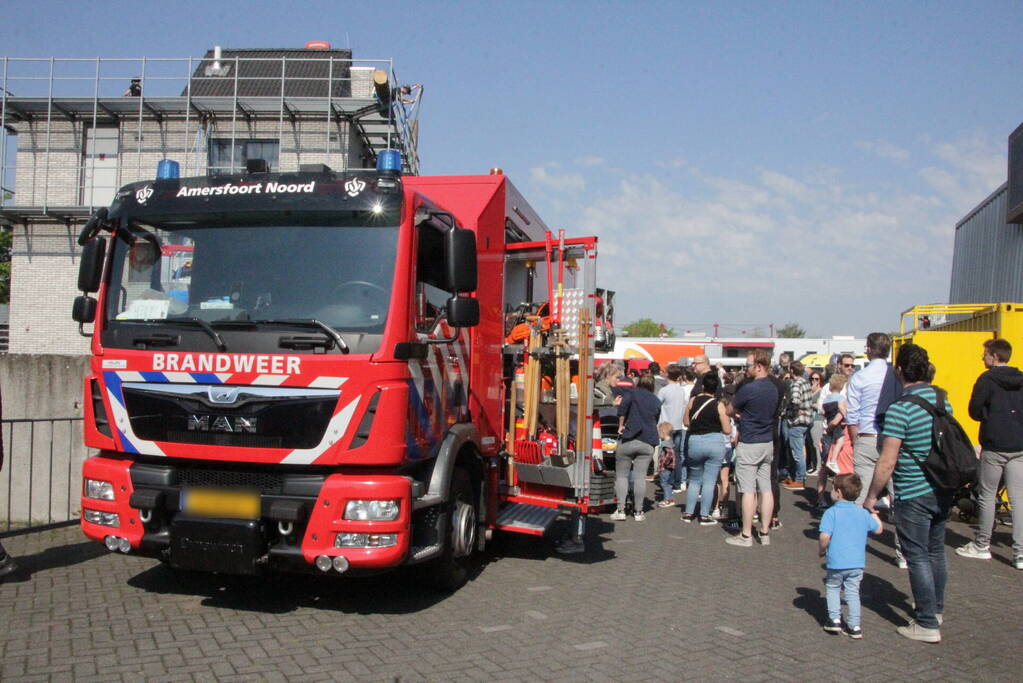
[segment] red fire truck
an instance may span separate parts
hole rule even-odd
[[[400,177],[400,162],[384,153],[377,171],[336,172],[320,165],[295,172],[159,179],[127,185],[86,224],[78,241],[84,245],[73,317],[92,339],[91,373],[85,378],[85,443],[100,452],[83,464],[82,529],[112,551],[157,557],[179,569],[241,574],[281,571],[356,573],[417,564],[441,586],[460,586],[473,556],[498,529],[542,536],[562,514],[580,518],[614,499],[610,477],[596,472],[591,396],[594,338],[607,338],[611,294],[595,290],[597,238],[556,238],[503,174],[454,177]],[[505,336],[519,319],[534,326],[525,344],[505,343]],[[542,326],[532,314],[543,303],[553,313]]]

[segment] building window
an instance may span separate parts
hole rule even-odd
[[[212,175],[220,175],[244,172],[247,160],[256,159],[262,159],[267,162],[271,171],[278,169],[279,153],[280,144],[278,140],[262,139],[233,140],[229,139],[210,139],[209,146],[208,173]]]

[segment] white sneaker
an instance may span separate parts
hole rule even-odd
[[[641,522],[645,520],[645,513],[643,512],[637,512],[634,516],[634,520],[638,522]]]
[[[733,536],[727,536],[724,541],[728,544],[743,547],[752,547],[753,543],[753,536],[746,537],[740,533],[740,534]]]
[[[716,519],[716,520],[721,518],[721,513],[720,509],[716,508],[711,512],[711,518]]]
[[[687,482],[683,481],[682,483],[681,481],[680,487],[677,492],[685,492],[687,489]]]
[[[624,512],[625,511],[617,510],[610,515],[611,521],[626,521],[626,516]]]
[[[1016,555],[1013,562],[1015,569],[1019,570],[1023,570],[1023,555]]]
[[[992,556],[988,546],[979,546],[975,541],[971,541],[955,549],[956,554],[962,557],[991,560]]]
[[[676,503],[673,499],[665,499],[657,503],[658,507],[663,508],[669,508],[674,507]]]
[[[896,551],[895,560],[896,565],[900,569],[908,569],[908,564],[906,560],[900,551]]]
[[[910,621],[909,625],[897,627],[897,632],[901,635],[912,640],[929,643],[939,643],[941,640],[940,629],[931,629],[921,626],[914,621]]]

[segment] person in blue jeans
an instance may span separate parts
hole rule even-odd
[[[928,412],[907,397],[913,394],[937,406],[940,394],[930,383],[930,364],[927,350],[915,344],[908,343],[900,345],[895,364],[895,373],[903,384],[903,396],[887,409],[882,429],[883,445],[863,507],[872,511],[890,478],[894,485],[894,509],[897,538],[908,567],[914,606],[913,618],[908,625],[896,627],[897,632],[908,639],[933,644],[940,643],[947,575],[945,536],[952,496],[951,492],[936,488],[930,481],[920,465],[929,455],[932,443],[933,419]],[[944,402],[945,411],[951,415],[952,407],[946,398]]]
[[[700,504],[699,522],[703,525],[712,525],[717,523],[711,516],[718,476],[725,453],[724,435],[731,434],[731,421],[722,402],[715,398],[720,381],[716,373],[708,373],[703,379],[701,392],[689,400],[683,416],[683,421],[688,430],[688,454],[686,465],[688,472],[685,511],[681,518],[683,522],[691,523],[694,519],[698,500]]]
[[[811,387],[803,375],[805,368],[799,361],[793,361],[790,365],[790,386],[789,401],[785,422],[785,435],[794,467],[782,483],[785,488],[791,490],[801,490],[805,487],[806,469],[806,434],[813,421],[811,398]]]
[[[656,464],[658,480],[662,491],[662,498],[657,507],[665,508],[674,506],[673,487],[672,482],[675,475],[675,470],[679,465],[672,436],[673,426],[671,422],[660,422],[657,429],[661,440],[655,451],[654,460]]]
[[[824,513],[819,528],[819,555],[826,558],[826,574],[824,579],[829,621],[824,627],[825,632],[838,633],[843,630],[841,615],[841,593],[844,588],[848,613],[845,623],[845,633],[856,640],[862,638],[859,588],[865,566],[865,551],[868,533],[881,534],[883,527],[876,513],[869,512],[854,502],[862,490],[862,482],[855,473],[838,475],[833,483],[833,497],[836,502]]]

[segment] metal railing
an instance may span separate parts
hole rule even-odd
[[[5,515],[0,521],[0,530],[9,531],[14,528],[29,528],[76,520],[80,514],[81,465],[88,452],[82,441],[81,417],[60,418],[4,419],[0,423],[4,444],[4,464],[0,476],[0,510]]]
[[[929,316],[941,317],[944,323],[949,316],[956,316],[973,315],[982,311],[997,309],[998,304],[992,303],[982,303],[978,304],[935,304],[917,305],[903,311],[900,316],[900,337],[920,329],[926,329],[921,324],[921,318],[927,316],[929,320]],[[912,326],[907,330],[907,317],[912,318]],[[929,326],[936,321],[928,321]]]
[[[14,122],[30,123],[34,128],[33,154],[42,158],[33,162],[33,171],[40,176],[35,192],[43,199],[32,204],[61,204],[51,200],[51,176],[82,166],[91,173],[89,181],[81,171],[77,183],[92,196],[96,154],[87,154],[84,138],[69,143],[56,121],[93,128],[112,123],[120,127],[124,139],[116,154],[133,154],[134,172],[119,162],[114,187],[143,177],[143,161],[150,154],[190,152],[183,160],[185,175],[205,172],[205,154],[194,152],[201,139],[215,133],[231,140],[248,138],[252,121],[276,122],[276,136],[283,144],[299,135],[291,127],[297,117],[321,121],[322,149],[317,145],[307,150],[328,156],[345,154],[343,138],[336,134],[338,121],[351,119],[346,103],[375,100],[370,72],[374,69],[386,71],[391,90],[401,86],[392,59],[357,59],[313,56],[243,57],[226,55],[217,62],[231,67],[229,75],[205,75],[196,68],[213,62],[212,58],[0,58],[0,139],[0,185],[13,193],[15,187]],[[380,147],[399,149],[411,174],[419,174],[417,141],[419,108],[396,102],[383,111],[383,140],[368,143],[373,159]],[[151,134],[145,125],[154,122],[161,128],[157,137],[172,134],[183,136],[185,144],[170,150],[164,144],[151,149],[144,137]],[[239,75],[240,66],[247,63],[262,67],[259,73]],[[302,96],[291,95],[289,88],[301,85],[309,86]],[[62,204],[90,204],[81,195]],[[11,204],[0,192],[0,206]],[[244,94],[255,87],[258,97]]]

